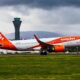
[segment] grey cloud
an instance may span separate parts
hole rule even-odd
[[[49,8],[61,6],[75,6],[79,7],[80,5],[80,0],[0,0],[0,6],[10,6],[21,5],[25,5],[31,7],[45,8],[48,9]]]
[[[24,31],[28,31],[33,30],[31,31],[35,30],[40,31],[38,30],[43,31],[43,30],[48,31],[57,32],[76,33],[80,32],[79,29],[80,31],[80,8],[74,7],[62,7],[54,9],[49,10],[37,9],[39,8],[31,9],[30,7],[29,11],[27,8],[27,10],[23,7],[22,9],[23,11],[22,12],[21,14],[19,11],[15,10],[16,6],[15,8],[7,7],[6,8],[8,9],[5,9],[5,7],[1,8],[0,9],[0,26],[1,24],[0,30],[4,32],[12,32],[15,30],[11,28],[13,28],[13,26],[12,21],[15,15],[16,17],[18,14],[19,18],[20,16],[23,22],[21,26],[21,30]],[[25,14],[25,15],[24,16],[24,12],[25,11]],[[20,8],[21,10],[21,7],[17,7]],[[29,15],[26,14],[27,12]],[[24,8],[26,10],[24,10],[23,10]],[[4,26],[4,28],[1,27]]]
[[[47,11],[49,10],[45,10],[41,11],[42,10],[39,11],[38,9],[38,15],[36,15],[40,18],[38,19],[41,19],[41,22],[47,24],[51,24],[49,25],[54,24],[80,24],[80,8],[66,7],[62,8],[64,7],[59,7],[61,8],[54,9]]]

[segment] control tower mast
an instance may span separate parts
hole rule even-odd
[[[15,33],[15,40],[20,40],[20,27],[22,20],[21,22],[20,18],[14,18],[13,25],[14,23]]]

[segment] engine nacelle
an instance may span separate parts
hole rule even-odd
[[[54,46],[53,47],[53,51],[58,52],[63,52],[65,49],[64,45],[56,45]]]

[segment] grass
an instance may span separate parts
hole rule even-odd
[[[34,55],[0,55],[0,80],[80,80],[80,56],[63,56],[61,55],[62,56],[55,55],[57,56],[53,55],[44,56]]]

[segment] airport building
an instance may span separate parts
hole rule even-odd
[[[15,33],[15,40],[20,40],[20,27],[22,20],[21,22],[20,18],[14,18],[13,25],[14,23]]]

